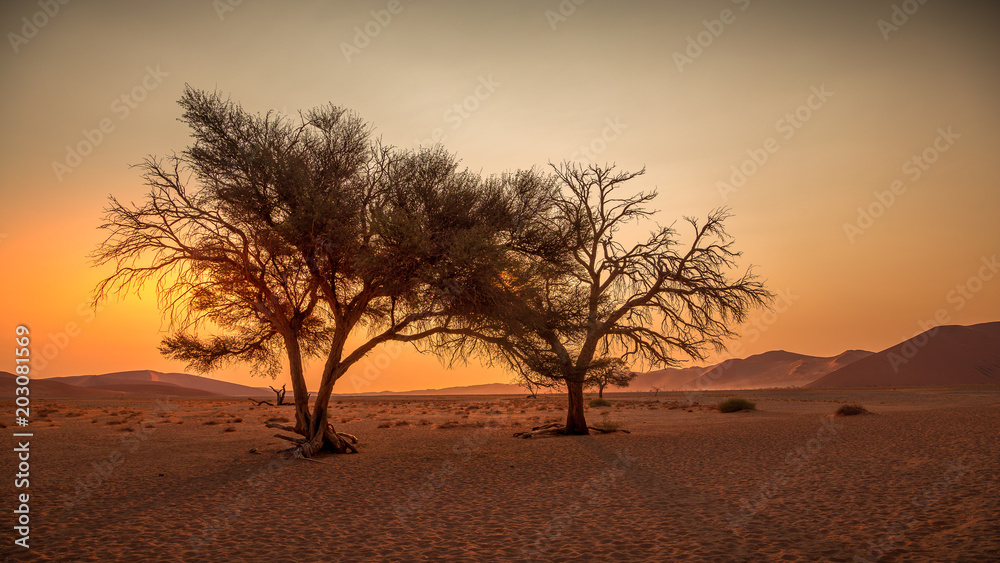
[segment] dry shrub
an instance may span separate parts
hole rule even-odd
[[[835,414],[837,416],[852,416],[856,415],[869,414],[869,411],[859,404],[855,403],[847,403],[849,404],[844,404],[839,407]]]

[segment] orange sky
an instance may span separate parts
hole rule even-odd
[[[986,266],[1000,251],[1000,128],[997,8],[981,2],[926,2],[879,1],[826,3],[747,0],[703,2],[516,1],[491,3],[412,1],[301,2],[294,5],[245,0],[230,11],[224,0],[139,5],[129,2],[70,3],[49,16],[36,1],[5,1],[0,16],[8,42],[1,56],[5,102],[0,109],[6,133],[0,140],[0,255],[2,259],[0,328],[12,338],[20,322],[32,328],[39,377],[140,369],[183,371],[185,365],[160,358],[155,349],[164,331],[152,290],[93,312],[86,307],[92,287],[106,272],[91,268],[86,257],[102,236],[96,229],[107,195],[137,201],[145,191],[130,163],[184,148],[189,141],[176,104],[184,85],[226,91],[252,111],[303,109],[330,102],[354,109],[376,126],[386,142],[405,147],[440,139],[470,167],[487,173],[582,158],[648,170],[633,189],[659,188],[657,221],[664,224],[726,204],[736,213],[729,230],[771,288],[791,295],[778,313],[759,314],[742,330],[744,355],[774,349],[829,356],[850,348],[880,350],[914,334],[936,316],[948,323],[967,324],[1000,320],[1000,273]],[[408,352],[371,359],[379,375],[363,389],[343,380],[335,391],[401,390],[510,380],[509,374],[477,365],[445,371],[434,358]],[[222,379],[261,386],[242,366],[213,374]],[[13,371],[13,346],[0,346],[0,370]],[[878,217],[859,217],[859,207]]]

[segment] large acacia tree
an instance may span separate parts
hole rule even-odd
[[[151,157],[142,165],[149,192],[143,205],[125,205],[112,198],[104,222],[109,236],[95,253],[99,264],[113,264],[116,270],[97,287],[97,298],[134,289],[154,279],[174,332],[162,344],[164,354],[189,361],[194,369],[209,369],[230,361],[249,361],[274,374],[278,352],[284,349],[290,368],[296,412],[295,426],[270,425],[295,434],[296,450],[307,457],[323,449],[335,452],[356,451],[354,437],[334,431],[327,411],[333,387],[349,368],[381,344],[391,341],[416,342],[445,330],[456,311],[473,311],[492,297],[476,288],[491,288],[496,271],[493,261],[504,255],[496,242],[518,222],[515,214],[529,211],[512,207],[506,182],[488,181],[459,168],[454,157],[440,149],[402,151],[383,146],[359,117],[340,107],[326,106],[300,114],[298,122],[273,114],[251,114],[221,95],[188,88],[179,102],[195,142],[184,151],[163,161]],[[310,411],[302,361],[311,354],[325,359],[316,399]]]
[[[531,240],[549,243],[525,245],[511,239],[497,303],[502,304],[481,315],[468,317],[466,325],[441,334],[441,344],[451,346],[456,355],[476,354],[512,367],[530,384],[563,383],[568,393],[567,423],[557,430],[569,434],[589,434],[584,410],[583,391],[601,373],[638,362],[662,367],[679,365],[684,358],[703,359],[709,349],[720,349],[752,308],[766,305],[771,297],[750,269],[736,272],[738,253],[722,225],[728,216],[725,210],[713,211],[704,222],[689,218],[690,239],[682,245],[680,232],[671,226],[658,228],[645,240],[629,246],[621,242],[623,226],[649,218],[653,213],[648,207],[656,192],[624,193],[625,184],[644,172],[618,172],[614,167],[563,165],[547,179],[538,175],[529,194],[547,201],[516,233],[537,233]]]

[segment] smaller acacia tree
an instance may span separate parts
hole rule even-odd
[[[646,240],[628,247],[619,240],[622,227],[649,217],[654,213],[645,206],[656,196],[655,192],[620,195],[622,185],[645,172],[618,172],[612,167],[565,165],[555,168],[551,182],[538,177],[522,196],[547,202],[516,232],[533,234],[528,245],[514,238],[508,246],[509,255],[500,276],[503,296],[495,300],[499,306],[469,318],[464,329],[448,331],[448,346],[507,364],[530,383],[553,382],[566,385],[568,396],[567,419],[559,434],[589,434],[584,411],[583,389],[601,373],[613,369],[616,362],[631,363],[638,361],[659,366],[678,366],[680,355],[703,360],[708,348],[723,349],[725,340],[736,335],[730,327],[743,322],[751,308],[766,306],[772,296],[749,269],[732,277],[739,255],[722,225],[728,216],[726,210],[713,211],[703,223],[689,218],[694,237],[683,247],[674,227],[658,227]]]
[[[585,381],[585,388],[597,388],[599,397],[603,399],[603,391],[608,387],[627,388],[639,374],[625,368],[624,362],[617,360],[609,363],[605,366],[591,370]]]

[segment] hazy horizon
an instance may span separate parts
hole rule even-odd
[[[33,331],[34,373],[40,377],[105,373],[138,369],[191,373],[182,362],[166,360],[156,350],[165,329],[152,288],[94,311],[88,305],[93,287],[108,271],[91,267],[87,257],[103,236],[97,229],[108,194],[135,202],[147,191],[132,163],[182,150],[190,141],[176,102],[185,85],[227,93],[250,111],[289,113],[331,102],[352,109],[374,125],[386,143],[406,148],[440,141],[471,169],[488,174],[570,160],[615,164],[648,172],[631,183],[631,190],[658,189],[656,222],[664,225],[729,205],[734,215],[728,227],[744,257],[779,295],[774,313],[756,313],[740,332],[741,357],[777,349],[826,358],[851,349],[882,350],[937,324],[969,325],[1000,320],[1000,221],[1000,160],[998,6],[975,2],[859,1],[835,4],[747,0],[696,2],[523,1],[484,5],[455,2],[367,1],[338,6],[309,1],[292,6],[222,1],[143,6],[123,2],[67,3],[50,16],[37,1],[6,2],[0,9],[8,40],[3,66],[7,102],[0,111],[10,133],[1,142],[0,256],[8,269],[0,280],[5,331],[26,323]],[[434,357],[407,350],[389,361],[365,391],[422,389],[510,381],[509,373],[470,365],[446,371]],[[270,384],[236,365],[208,376],[253,386]],[[0,352],[0,370],[13,369],[13,345]],[[309,363],[309,388],[315,389],[322,362]],[[341,381],[334,393],[354,391]]]

